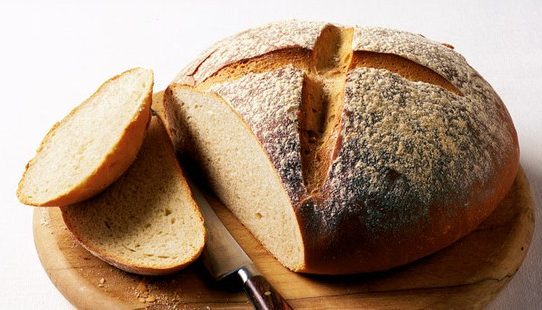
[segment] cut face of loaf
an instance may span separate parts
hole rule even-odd
[[[132,163],[141,145],[150,117],[151,98],[153,85],[153,71],[137,68],[125,72],[107,81],[90,97],[51,129],[42,142],[35,156],[28,164],[25,172],[19,184],[17,195],[20,201],[26,204],[42,206],[60,206],[79,202],[99,192],[117,179]]]
[[[381,28],[350,28],[321,23],[292,21],[263,26],[219,42],[181,72],[165,94],[164,103],[168,127],[178,151],[199,163],[217,194],[274,256],[293,271],[332,274],[378,271],[404,264],[439,250],[470,232],[491,213],[510,187],[517,171],[519,154],[516,133],[508,112],[491,86],[450,47],[410,33]],[[264,203],[252,204],[253,197],[266,197]],[[251,161],[269,169],[252,170]]]
[[[186,103],[179,116],[187,130],[187,151],[195,150],[194,156],[199,156],[200,163],[206,174],[211,185],[221,199],[228,207],[255,235],[260,241],[286,265],[300,268],[299,262],[303,261],[303,250],[300,232],[288,194],[284,190],[280,177],[271,163],[255,135],[234,110],[218,96],[196,92],[184,86],[179,86],[166,90],[166,99]]]
[[[62,207],[63,218],[67,226],[79,242],[93,254],[119,268],[129,272],[148,275],[168,274],[181,269],[198,257],[204,247],[205,233],[202,217],[193,200],[189,188],[179,167],[166,131],[158,117],[153,117],[143,144],[136,160],[123,176],[104,191],[98,195],[78,204]]]

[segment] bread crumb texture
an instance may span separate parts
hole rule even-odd
[[[121,170],[131,163],[143,138],[145,128],[150,115],[150,102],[147,100],[152,92],[153,82],[153,72],[139,67],[125,72],[107,81],[88,99],[73,110],[61,121],[56,124],[45,137],[34,158],[30,161],[19,185],[18,196],[23,203],[35,205],[49,205],[58,200],[68,203],[78,202],[103,189],[122,174]],[[74,195],[66,201],[64,197]],[[136,127],[136,123],[141,125]]]
[[[183,110],[178,114],[187,131],[189,149],[197,153],[192,157],[200,159],[199,163],[215,192],[242,223],[272,252],[286,265],[295,266],[299,263],[302,252],[299,228],[296,224],[294,211],[291,207],[290,198],[282,186],[283,182],[275,168],[283,166],[278,162],[273,163],[268,160],[267,153],[259,143],[254,131],[261,137],[269,134],[278,136],[278,127],[255,127],[253,132],[238,114],[233,112],[232,107],[215,95],[199,92],[187,87],[181,87],[172,94],[178,102],[183,102]],[[280,79],[285,86],[283,91],[290,95],[291,88],[296,86],[295,79],[301,81],[300,73],[293,69],[285,71]],[[294,150],[298,148],[299,142],[290,142],[285,139],[283,144],[270,144],[274,148],[280,148],[284,151],[291,152],[292,156],[300,156]],[[279,93],[269,92],[252,95],[270,99],[283,94],[279,88]],[[235,102],[235,93],[230,93],[231,99]],[[294,134],[296,128],[290,123]],[[301,178],[300,171],[296,177]],[[222,90],[227,93],[227,87]],[[263,124],[261,121],[253,124]],[[284,177],[289,175],[283,172]]]

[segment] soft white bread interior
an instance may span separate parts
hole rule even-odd
[[[35,156],[28,164],[18,187],[17,196],[23,204],[40,206],[60,206],[76,203],[95,195],[116,180],[133,162],[142,142],[150,117],[150,108],[152,100],[153,74],[149,69],[134,68],[112,78],[106,82],[89,98],[73,110],[50,130],[43,140]]]
[[[300,269],[304,251],[299,227],[287,193],[284,189],[279,176],[263,150],[256,137],[236,112],[218,96],[207,93],[201,93],[188,87],[173,85],[166,92],[164,105],[167,107],[179,103],[184,104],[178,116],[179,122],[186,128],[187,148],[196,152],[192,155],[199,159],[208,179],[217,194],[241,222],[285,265],[294,269]]]
[[[123,176],[97,196],[78,204],[62,207],[63,218],[67,226],[79,242],[94,255],[125,271],[147,275],[158,275],[171,273],[181,269],[198,258],[203,248],[205,240],[205,230],[202,217],[194,201],[174,154],[173,147],[162,123],[158,117],[152,117],[151,124],[136,160]]]

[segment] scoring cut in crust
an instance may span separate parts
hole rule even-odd
[[[61,208],[64,222],[80,244],[96,256],[113,265],[128,272],[146,275],[160,275],[169,274],[182,269],[198,258],[203,249],[205,240],[205,230],[202,216],[193,200],[191,192],[176,159],[172,146],[163,124],[157,116],[153,116],[143,144],[137,158],[123,176],[101,193],[83,202]]]

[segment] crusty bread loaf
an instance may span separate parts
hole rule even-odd
[[[321,23],[290,21],[268,25],[247,31],[217,43],[180,73],[165,93],[164,103],[169,131],[180,154],[198,162],[218,196],[278,260],[293,271],[326,274],[337,274],[383,270],[407,263],[443,248],[470,232],[491,213],[510,187],[517,172],[519,153],[516,132],[506,108],[492,88],[453,48],[410,33],[381,28],[351,28]]]
[[[18,187],[17,196],[22,203],[40,206],[59,206],[76,203],[92,196],[99,192],[116,180],[133,162],[143,140],[145,131],[149,121],[153,81],[153,71],[140,68],[135,68],[114,77],[106,82],[89,98],[73,110],[62,120],[53,126],[42,142],[34,158],[29,162]]]
[[[205,238],[205,231],[202,217],[192,198],[191,193],[175,157],[174,151],[166,131],[158,117],[153,117],[149,129],[137,158],[125,174],[103,192],[98,195],[78,204],[62,207],[62,213],[66,225],[80,243],[93,254],[119,268],[129,272],[148,275],[158,275],[170,273],[181,269],[197,258],[203,249]]]

